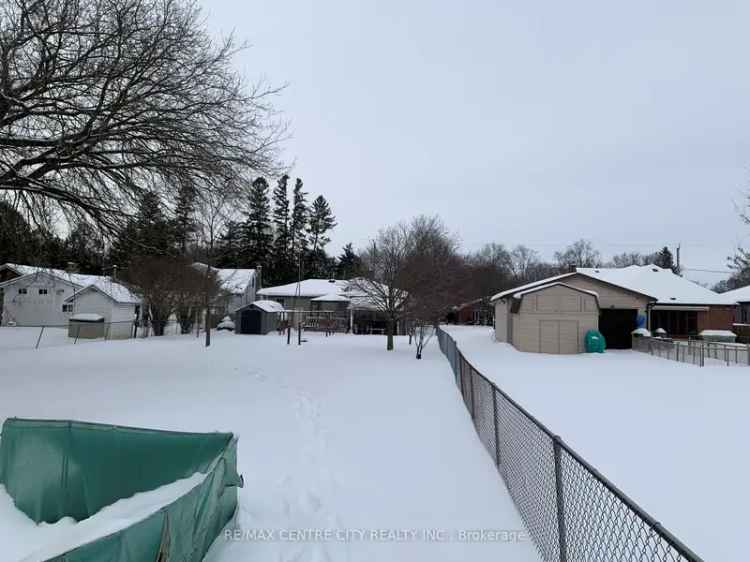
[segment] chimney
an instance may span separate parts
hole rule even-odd
[[[572,263],[568,265],[568,272],[571,273],[575,273],[577,269],[576,265],[573,263]]]

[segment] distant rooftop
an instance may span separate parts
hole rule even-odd
[[[119,303],[126,304],[140,304],[140,299],[124,285],[114,281],[107,276],[92,275],[73,273],[58,269],[24,265],[20,264],[7,263],[0,265],[0,269],[10,269],[20,277],[5,282],[0,285],[8,285],[23,277],[39,274],[46,274],[70,283],[82,290],[91,287],[97,289]]]
[[[623,268],[577,268],[575,272],[566,273],[521,286],[499,293],[492,297],[493,301],[536,287],[563,280],[578,274],[635,292],[651,298],[659,304],[674,304],[715,305],[730,304],[726,296],[719,294],[676,274],[671,270],[652,265],[633,265]]]

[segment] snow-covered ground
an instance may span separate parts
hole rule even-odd
[[[143,520],[187,493],[205,480],[205,474],[197,473],[190,477],[172,482],[157,489],[137,494],[129,498],[124,498],[102,509],[91,517],[79,522],[67,517],[53,524],[36,524],[15,507],[11,497],[0,484],[0,528],[0,545],[4,559],[25,562],[43,562],[64,554],[80,546],[124,529],[131,525]]]
[[[72,345],[82,345],[92,343],[109,343],[104,337],[93,339],[76,339],[68,336],[68,327],[51,326],[45,327],[43,331],[41,327],[18,327],[2,326],[0,330],[0,352],[7,350],[19,350],[39,348],[56,347]],[[180,334],[180,325],[175,322],[169,322],[165,328],[165,336],[176,336]],[[145,329],[139,328],[138,338],[144,337],[143,333]]]
[[[54,327],[48,327],[43,330],[39,327],[0,327],[0,352],[11,350],[34,349],[39,341],[39,347],[55,347],[63,345],[73,344],[74,339],[68,338],[68,332],[67,328]]]
[[[305,561],[373,561],[540,560],[490,458],[478,440],[456,388],[450,367],[433,341],[419,362],[405,340],[398,338],[395,352],[386,353],[384,337],[307,334],[304,346],[285,346],[285,338],[275,336],[244,336],[221,333],[207,350],[193,337],[154,338],[36,350],[0,351],[0,421],[11,416],[73,419],[190,431],[232,431],[239,434],[239,467],[246,484],[240,492],[239,540],[219,539],[207,558],[208,562],[241,562],[246,560]],[[492,537],[463,534],[467,530],[496,530]]]
[[[727,562],[747,560],[747,507],[750,503],[748,428],[750,424],[750,367],[729,368],[716,363],[702,368],[630,351],[562,356],[522,353],[508,345],[493,341],[491,328],[447,327],[469,362],[520,403],[704,559]]]

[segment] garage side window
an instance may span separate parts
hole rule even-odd
[[[18,294],[21,295],[26,295],[28,291],[27,290],[26,288],[22,288],[18,289]]]

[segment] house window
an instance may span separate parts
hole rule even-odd
[[[693,336],[697,334],[697,329],[698,325],[697,318],[697,311],[692,311],[658,310],[652,312],[652,329],[664,328],[670,336]]]
[[[22,289],[18,289],[18,294],[21,295],[26,295],[27,293],[27,289],[25,288],[20,288]]]
[[[74,311],[74,305],[72,304],[63,304],[62,307],[62,312],[65,313],[70,313]]]
[[[47,295],[48,293],[48,289],[44,288],[40,288],[39,290],[38,288],[38,294],[41,295]]]

